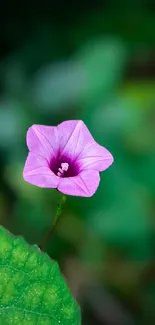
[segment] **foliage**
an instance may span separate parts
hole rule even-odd
[[[2,324],[9,325],[17,325],[21,323],[26,325],[35,324],[42,325],[40,324],[52,325],[63,324],[76,325],[80,325],[80,312],[78,306],[71,296],[68,288],[59,270],[57,263],[49,258],[46,254],[40,252],[38,246],[30,246],[21,238],[15,238],[2,227],[0,229],[0,239],[1,243],[0,248],[0,320]]]

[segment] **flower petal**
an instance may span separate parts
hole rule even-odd
[[[94,141],[84,148],[83,152],[78,156],[77,160],[80,170],[89,169],[97,170],[99,171],[103,171],[107,169],[113,162],[114,161],[113,157],[109,151],[105,148],[101,146]]]
[[[23,173],[23,177],[25,180],[26,181],[32,184],[40,187],[51,188],[56,188],[58,184],[59,180],[59,178],[51,171],[45,158],[33,152],[30,152],[28,155],[25,165]]]
[[[57,127],[46,126],[42,125],[33,125],[28,129],[27,134],[27,145],[30,151],[37,153],[46,158],[49,162],[51,158],[51,156],[56,157],[57,151],[59,147],[59,144],[57,132]]]
[[[93,141],[93,138],[90,133],[85,124],[80,120],[69,120],[71,121],[67,121],[63,122],[57,126],[57,131],[59,135],[60,149],[60,156],[68,156],[73,160],[82,152],[85,146],[89,143]]]
[[[100,177],[98,172],[94,170],[83,170],[78,176],[65,178],[60,178],[58,186],[58,190],[63,193],[69,195],[76,196],[91,197],[96,191],[98,187],[100,181]]]

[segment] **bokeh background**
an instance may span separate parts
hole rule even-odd
[[[155,115],[155,5],[153,1],[137,0],[123,1],[99,1],[89,2],[80,0],[76,2],[61,0],[57,2],[43,1],[7,1],[0,4],[0,223],[13,233],[22,235],[30,243],[38,244],[52,221],[59,195],[55,190],[41,189],[24,182],[22,172],[27,154],[25,139],[27,128],[33,124],[56,125],[66,119],[83,119],[98,143],[110,149],[116,161],[106,172],[102,173],[100,186],[93,198],[68,197],[64,212],[51,239],[45,249],[51,257],[58,260],[61,269],[74,295],[82,307],[82,325],[127,325],[142,324],[151,325],[155,323]]]

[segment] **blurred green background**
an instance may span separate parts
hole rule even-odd
[[[71,2],[61,1],[57,3],[37,1],[14,2],[10,0],[1,3],[0,14],[0,223],[15,234],[23,235],[29,243],[38,244],[53,219],[59,194],[55,190],[41,189],[24,182],[22,172],[27,154],[27,149],[25,139],[27,128],[33,124],[56,125],[66,119],[83,119],[96,141],[110,150],[115,158],[115,164],[101,175],[101,183],[96,193],[92,198],[68,197],[64,212],[52,238],[49,242],[46,250],[51,257],[57,259],[70,287],[72,292],[81,305],[83,325],[123,325],[146,324],[150,325],[155,323],[155,162],[155,5],[153,1],[137,0],[127,2],[121,1],[97,1],[90,3],[86,1]]]

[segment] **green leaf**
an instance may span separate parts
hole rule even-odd
[[[57,263],[49,258],[46,254],[41,252],[37,246],[30,246],[21,238],[16,238],[0,226],[0,308],[0,324],[7,325],[34,325],[80,325],[80,311],[78,306],[72,297],[67,286],[60,273]]]

